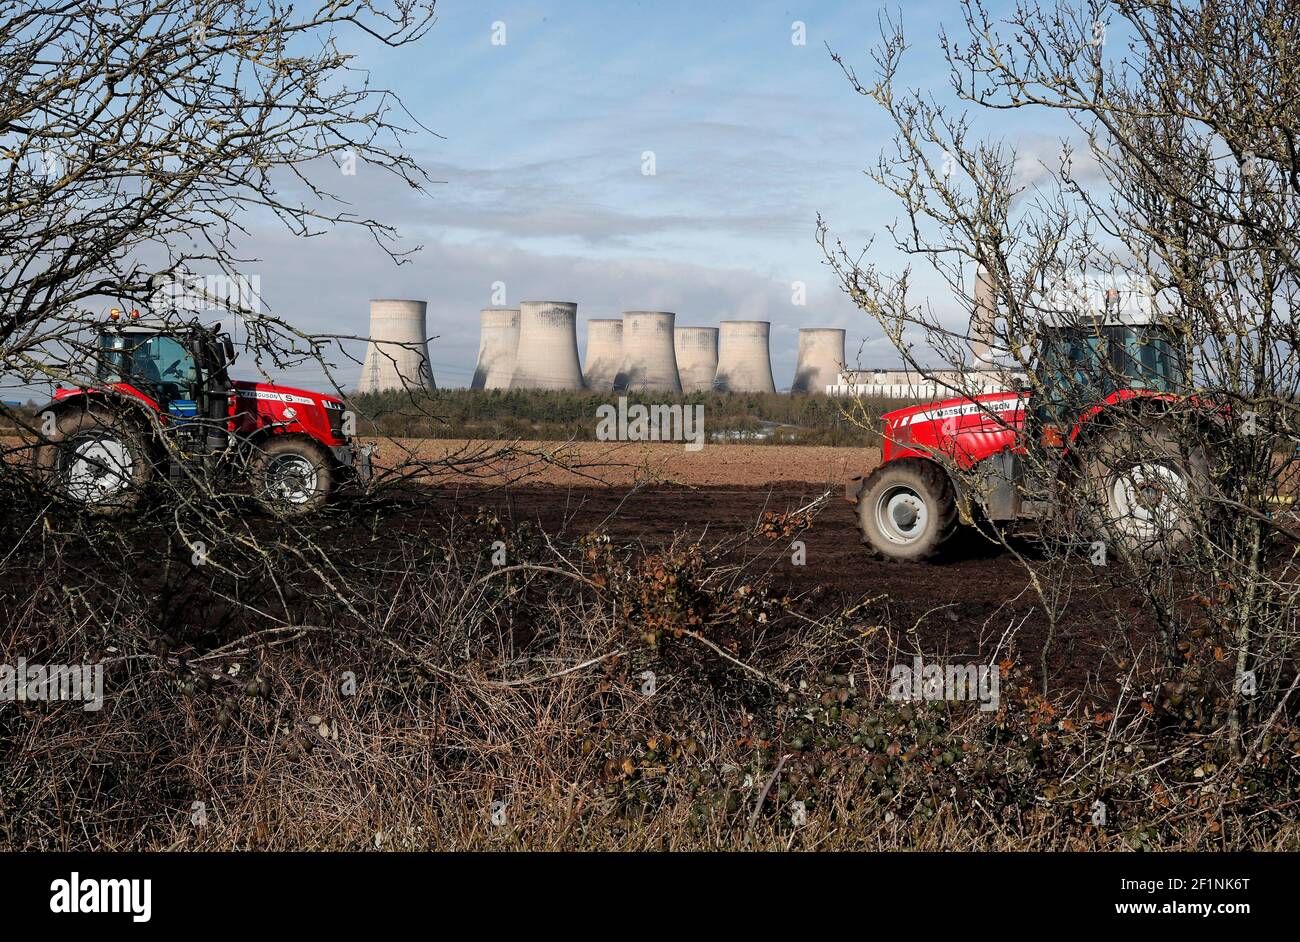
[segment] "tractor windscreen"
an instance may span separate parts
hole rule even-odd
[[[1040,352],[1041,379],[1053,410],[1068,413],[1096,404],[1118,389],[1138,389],[1160,392],[1178,393],[1184,391],[1184,373],[1175,339],[1169,330],[1159,325],[1111,325],[1055,328],[1046,332]]]
[[[103,333],[99,339],[99,359],[96,379],[105,384],[124,382],[150,389],[168,399],[188,398],[191,387],[198,381],[193,357],[185,346],[174,337],[156,334],[125,333]]]

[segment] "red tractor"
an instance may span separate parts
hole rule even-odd
[[[277,384],[231,380],[227,372],[236,355],[228,335],[200,324],[146,324],[137,317],[123,321],[115,310],[111,322],[98,332],[95,384],[55,391],[53,400],[37,414],[40,436],[33,459],[36,470],[59,497],[95,515],[112,516],[135,508],[158,477],[198,476],[206,481],[235,481],[268,510],[279,516],[299,516],[319,509],[342,483],[370,479],[370,449],[357,447],[341,399]]]
[[[1184,366],[1172,331],[1141,316],[1106,314],[1044,329],[1036,352],[1035,386],[911,406],[883,415],[882,464],[865,479],[853,478],[846,495],[856,505],[863,543],[887,560],[914,561],[930,558],[962,523],[971,524],[978,515],[1005,528],[1021,521],[1064,521],[1077,537],[1105,540],[1123,553],[1161,554],[1187,539],[1188,513],[1207,479],[1206,449],[1174,433],[1174,424],[1188,402]]]

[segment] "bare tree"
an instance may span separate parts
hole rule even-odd
[[[260,309],[239,246],[251,220],[278,220],[294,235],[309,236],[335,225],[361,226],[395,259],[405,256],[390,225],[352,212],[329,180],[361,163],[420,192],[428,178],[400,143],[420,128],[392,93],[371,83],[339,41],[346,31],[392,47],[420,40],[433,21],[433,0],[330,2],[305,10],[283,3],[128,1],[113,4],[5,2],[0,9],[0,72],[6,93],[0,103],[0,147],[4,156],[0,236],[6,245],[0,276],[0,372],[17,372],[30,381],[69,379],[67,363],[42,351],[76,339],[79,320],[102,317],[108,305],[159,311],[175,305],[177,292],[203,307],[246,314],[252,351],[278,365],[299,356],[319,357],[330,338],[310,338],[288,321]]]
[[[985,270],[996,300],[996,320],[984,327],[1007,366],[1027,377],[1020,498],[1044,521],[1042,544],[1031,551],[1012,539],[1018,522],[998,520],[979,500],[985,466],[965,467],[954,453],[937,455],[971,501],[962,514],[1020,557],[1056,627],[1079,579],[1109,581],[1131,591],[1155,630],[1156,651],[1133,625],[1116,625],[1116,653],[1151,656],[1156,704],[1181,720],[1195,717],[1240,759],[1253,760],[1293,700],[1297,640],[1293,454],[1300,392],[1297,161],[1300,93],[1290,43],[1300,15],[1292,4],[1263,0],[1217,0],[1205,3],[1090,2],[1019,6],[1005,21],[996,21],[978,0],[963,2],[965,36],[940,35],[955,104],[900,88],[899,71],[907,46],[901,26],[885,21],[870,81],[836,56],[855,90],[878,106],[896,125],[895,147],[872,168],[871,177],[899,198],[904,218],[889,230],[895,248],[930,265],[975,315],[974,271]],[[955,394],[973,397],[979,390],[961,380],[973,331],[943,323],[913,292],[910,271],[896,275],[829,240],[822,226],[822,241],[848,292],[919,369],[922,349],[938,351]],[[1012,143],[980,140],[978,121],[1001,110],[1066,118],[1059,156],[1034,165]],[[987,429],[1009,429],[1006,418],[988,414]],[[1125,312],[1137,308],[1142,328],[1125,327]],[[1078,439],[1069,438],[1080,417],[1090,420]],[[1048,684],[1048,649],[1040,667]]]

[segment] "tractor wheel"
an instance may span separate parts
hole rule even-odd
[[[60,498],[95,516],[109,517],[124,514],[135,508],[154,475],[154,464],[145,433],[131,419],[106,409],[70,408],[57,415],[52,433],[43,436],[33,455],[34,468]]]
[[[941,466],[932,461],[903,459],[880,466],[868,477],[859,496],[858,515],[863,544],[889,561],[920,561],[931,557],[956,528],[958,516],[954,490],[948,475]]]
[[[1203,499],[1208,481],[1208,465],[1205,454],[1198,446],[1187,447],[1166,427],[1156,425],[1146,429],[1117,428],[1106,431],[1086,445],[1077,463],[1071,490],[1066,496],[1067,519],[1076,522],[1084,537],[1112,545],[1122,555],[1158,558],[1176,551],[1191,539],[1196,504]]]
[[[262,507],[272,514],[283,518],[304,516],[320,510],[333,490],[334,474],[328,457],[315,443],[303,438],[286,437],[274,439],[261,445],[251,464],[250,479],[253,495]]]

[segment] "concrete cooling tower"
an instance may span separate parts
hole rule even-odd
[[[370,341],[363,364],[358,390],[362,393],[399,389],[432,390],[434,384],[428,361],[425,301],[380,299],[370,301]]]
[[[520,310],[519,339],[514,372],[510,385],[512,389],[576,390],[584,388],[576,339],[576,322],[577,304],[570,302],[522,302]]]
[[[798,358],[790,393],[797,394],[825,394],[827,387],[836,384],[838,375],[844,368],[846,331],[842,329],[826,328],[799,329]]]
[[[519,339],[520,309],[489,308],[481,310],[481,335],[476,366],[470,389],[508,389],[513,375]]]
[[[720,324],[719,343],[720,347],[717,371],[714,382],[714,389],[720,392],[746,393],[751,392],[776,392],[770,362],[769,343],[770,323],[765,321],[724,321]]]
[[[688,393],[711,391],[718,365],[718,328],[706,327],[677,327],[673,333],[678,371],[683,391]]]
[[[678,393],[682,391],[674,349],[674,328],[675,314],[667,312],[629,311],[623,313],[623,358],[613,386],[615,391],[653,391]]]
[[[589,389],[600,391],[612,390],[622,359],[623,351],[623,321],[619,319],[588,319],[584,378]]]
[[[994,323],[996,315],[996,299],[994,285],[988,271],[981,263],[977,265],[973,308],[969,331],[971,354],[970,366],[985,367],[992,363],[992,346]]]

